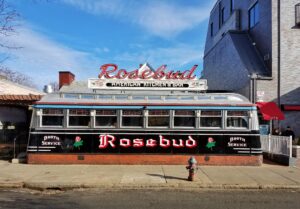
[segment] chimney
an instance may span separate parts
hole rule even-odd
[[[62,86],[66,85],[70,85],[75,79],[75,75],[72,73],[68,71],[60,71],[59,74],[59,90]]]

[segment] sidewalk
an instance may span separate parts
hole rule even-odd
[[[6,161],[0,161],[0,188],[25,188],[42,190],[51,189],[58,189],[63,190],[79,188],[100,188],[133,189],[146,188],[169,189],[192,189],[203,188],[226,189],[300,189],[300,169],[295,167],[289,167],[265,164],[260,167],[238,166],[200,166],[194,182],[189,182],[186,180],[188,173],[184,166],[171,166],[163,165],[162,166],[140,165],[51,165],[12,164]]]

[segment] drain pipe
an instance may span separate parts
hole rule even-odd
[[[277,85],[277,101],[279,109],[281,106],[281,71],[281,31],[281,1],[279,0],[277,2],[277,23],[278,29],[277,27],[278,33],[277,31],[278,39],[278,58],[278,63],[277,61],[278,66]],[[280,122],[278,119],[278,127],[280,127]]]

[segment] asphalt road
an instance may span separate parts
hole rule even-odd
[[[44,193],[22,190],[0,190],[0,209],[46,209],[75,209],[79,208],[86,209],[94,208],[115,209],[119,208],[126,209],[139,209],[144,208],[149,209],[156,208],[169,209],[167,208],[178,209],[200,208],[211,209],[248,209],[252,208],[259,209],[282,209],[286,208],[291,209],[300,209],[300,191],[280,191],[276,190],[272,191],[261,190],[255,191],[236,190],[232,191],[226,190],[220,190],[216,191],[208,190],[195,191],[145,190],[113,190],[109,191],[99,190],[83,190],[63,192],[42,192]]]

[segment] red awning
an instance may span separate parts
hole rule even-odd
[[[300,105],[282,105],[284,111],[300,111]]]
[[[285,118],[284,114],[281,111],[276,104],[277,103],[271,102],[258,102],[256,103],[258,107],[259,108],[264,120],[284,120]]]

